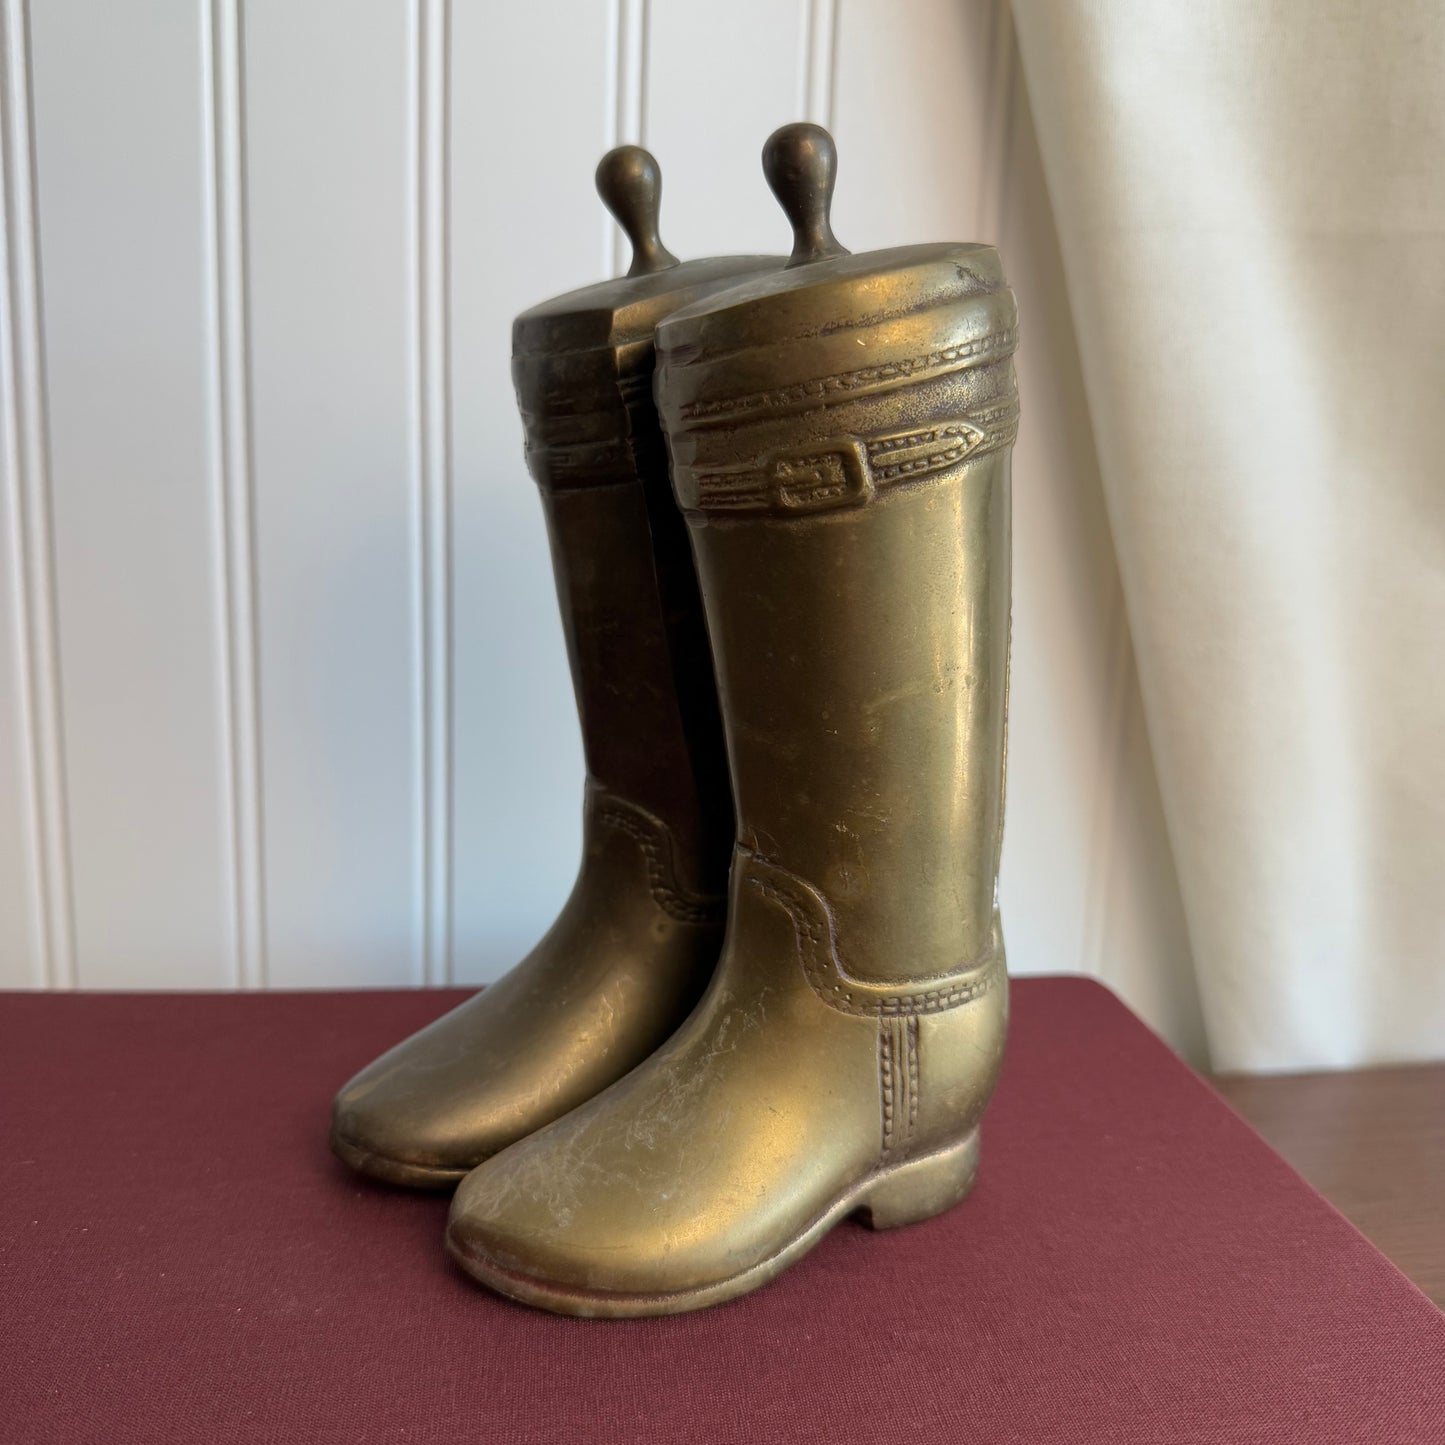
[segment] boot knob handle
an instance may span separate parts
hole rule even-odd
[[[637,145],[623,145],[610,150],[599,163],[595,178],[598,194],[627,236],[632,248],[632,262],[626,274],[630,278],[653,274],[678,265],[680,261],[662,243],[659,231],[661,176],[657,161],[650,152]]]
[[[769,137],[762,151],[762,166],[769,185],[793,228],[794,240],[788,268],[850,253],[835,238],[831,226],[830,213],[837,168],[836,146],[829,132],[819,125],[803,122],[782,126]]]

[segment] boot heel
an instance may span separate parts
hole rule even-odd
[[[865,1225],[875,1230],[894,1228],[918,1222],[943,1212],[962,1200],[971,1190],[977,1174],[980,1146],[979,1130],[976,1126],[963,1140],[940,1151],[900,1164],[881,1175],[868,1189],[855,1213]]]

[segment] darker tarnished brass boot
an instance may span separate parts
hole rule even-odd
[[[396,1183],[431,1186],[452,1184],[482,1160],[579,1105],[633,1068],[669,1036],[701,996],[718,958],[734,826],[712,668],[685,526],[671,498],[665,449],[652,399],[654,328],[667,313],[760,269],[779,269],[779,258],[719,258],[680,264],[662,247],[657,230],[658,176],[652,156],[626,146],[607,155],[598,169],[598,190],[633,240],[634,258],[628,277],[568,294],[523,313],[514,326],[514,378],[526,426],[528,459],[546,514],[587,762],[583,861],[573,892],[547,936],[505,978],[374,1062],[340,1092],[333,1111],[332,1148],[352,1168]]]
[[[647,1315],[694,1309],[742,1294],[779,1274],[848,1214],[880,1228],[920,1221],[960,1201],[975,1179],[980,1120],[997,1078],[1006,1031],[1006,971],[995,896],[1003,806],[1009,619],[1009,456],[1017,425],[1015,302],[991,247],[934,244],[850,257],[834,240],[826,215],[834,168],[832,142],[818,127],[791,126],[768,142],[764,166],[796,229],[790,266],[678,313],[659,327],[657,395],[673,458],[674,489],[690,524],[716,665],[738,816],[725,945],[715,978],[697,1011],[650,1060],[587,1105],[487,1162],[463,1182],[452,1205],[447,1244],[464,1269],[507,1296],[577,1315]]]

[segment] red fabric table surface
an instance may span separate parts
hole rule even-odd
[[[349,1176],[325,1148],[330,1096],[356,1067],[463,997],[458,991],[224,995],[0,995],[0,1440],[32,1442],[294,1441],[881,1442],[1344,1442],[1445,1441],[1445,1318],[1103,988],[1080,979],[1017,982],[1010,1055],[987,1123],[981,1180],[971,1199],[945,1217],[882,1236],[846,1223],[780,1281],[745,1299],[688,1317],[609,1324],[555,1318],[495,1299],[455,1271],[441,1252],[446,1199],[368,1185]]]

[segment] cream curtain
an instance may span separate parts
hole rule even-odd
[[[1445,1056],[1445,6],[1438,0],[1097,0],[1014,0],[1017,38],[1054,213],[1147,719],[1215,1068],[1305,1067]]]

